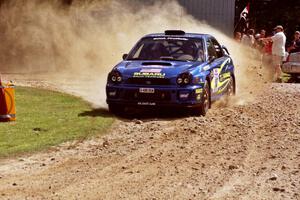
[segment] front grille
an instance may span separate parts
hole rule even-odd
[[[169,79],[161,78],[128,78],[127,82],[125,83],[129,84],[144,85],[170,85],[170,81]]]
[[[170,101],[171,99],[171,93],[167,91],[154,91],[156,92],[152,94],[142,93],[141,93],[137,90],[129,90],[131,91],[126,91],[124,95],[124,99],[128,100],[145,101],[149,102],[150,101]]]

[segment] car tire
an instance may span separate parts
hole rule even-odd
[[[211,98],[209,82],[206,80],[204,84],[203,92],[201,97],[202,101],[201,105],[198,108],[197,106],[196,112],[195,114],[199,116],[202,115],[200,116],[205,116],[209,109],[211,105]]]
[[[109,111],[110,112],[116,115],[121,115],[122,114],[124,110],[124,106],[114,104],[110,104],[108,105]]]
[[[230,80],[227,91],[227,95],[230,96],[235,96],[236,92],[236,87],[235,80],[233,76],[234,75],[231,75]]]

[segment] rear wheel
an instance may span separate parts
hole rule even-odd
[[[209,109],[211,104],[210,95],[210,91],[209,82],[206,80],[204,85],[202,97],[202,102],[200,106],[200,107],[197,108],[196,113],[198,115],[200,115],[205,116]]]

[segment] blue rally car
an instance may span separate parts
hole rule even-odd
[[[230,57],[227,48],[220,45],[216,39],[212,36],[207,34],[200,34],[188,33],[178,30],[169,30],[159,34],[152,34],[144,36],[133,48],[130,53],[123,55],[123,61],[113,68],[108,76],[106,88],[107,102],[110,111],[114,113],[121,113],[125,107],[147,106],[160,107],[183,107],[192,108],[195,114],[205,115],[210,107],[212,102],[220,98],[225,95],[234,95],[236,86],[233,61]]]

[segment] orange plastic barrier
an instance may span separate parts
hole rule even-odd
[[[16,119],[15,97],[15,90],[13,85],[9,84],[7,85],[0,85],[0,122],[2,122],[15,121]]]

